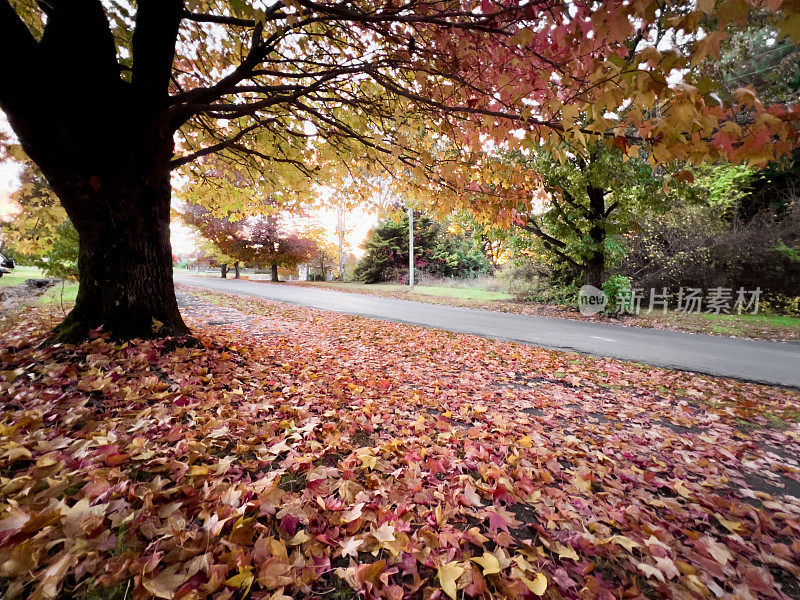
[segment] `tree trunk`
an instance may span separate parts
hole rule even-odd
[[[274,261],[271,265],[271,277],[273,282],[278,282],[279,280],[278,268],[278,264]]]
[[[605,239],[606,235],[605,218],[605,195],[604,190],[589,185],[587,191],[589,198],[589,214],[590,226],[589,235],[592,242],[592,248],[586,263],[584,273],[584,283],[600,289],[605,278]]]
[[[220,269],[221,267],[221,278],[227,278],[228,269],[228,265],[226,264],[221,264]]]
[[[600,289],[604,280],[605,275],[604,266],[604,256],[601,254],[593,253],[590,259],[585,266],[584,275],[584,283]]]
[[[238,262],[235,262],[234,264],[235,276],[234,278],[236,279],[240,279],[240,266]]]
[[[56,329],[56,338],[68,341],[84,339],[90,330],[99,327],[118,338],[159,337],[189,333],[178,309],[174,292],[170,238],[170,161],[174,152],[174,132],[180,120],[171,120],[169,90],[176,41],[185,4],[180,0],[138,3],[126,77],[121,75],[117,46],[101,1],[44,2],[47,17],[41,39],[35,39],[9,3],[0,1],[0,51],[7,57],[0,83],[0,105],[24,150],[45,175],[79,234],[79,289],[74,309]]]
[[[139,177],[123,174],[90,177],[86,183],[81,183],[79,176],[65,183],[53,176],[54,187],[59,188],[59,196],[80,236],[79,287],[75,306],[54,332],[58,340],[71,341],[84,338],[89,330],[99,327],[120,339],[159,337],[189,333],[179,312],[173,286],[169,221],[170,199],[170,180],[168,170],[161,174]]]

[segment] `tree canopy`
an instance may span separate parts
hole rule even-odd
[[[703,76],[697,66],[718,53],[730,30],[746,26],[753,13],[794,44],[800,34],[800,9],[796,2],[737,0],[664,3],[651,0],[497,2],[493,0],[406,2],[366,0],[343,4],[310,0],[283,0],[267,5],[248,1],[143,0],[138,3],[54,0],[35,4],[20,0],[1,0],[0,5],[0,53],[8,59],[0,85],[0,104],[23,148],[44,174],[80,233],[82,257],[81,294],[61,333],[74,334],[102,324],[124,336],[149,334],[153,318],[164,324],[158,334],[185,333],[173,296],[168,232],[170,171],[180,168],[196,181],[224,175],[231,183],[241,179],[280,200],[301,194],[311,180],[331,181],[378,170],[393,174],[412,193],[452,207],[490,212],[496,220],[505,218],[524,193],[527,176],[502,170],[483,153],[493,145],[564,152],[594,137],[633,156],[643,147],[654,164],[678,159],[697,163],[718,158],[763,163],[796,147],[799,106],[764,105],[752,87],[728,89]]]

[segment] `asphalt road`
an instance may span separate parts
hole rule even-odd
[[[175,274],[175,282],[226,292],[252,296],[326,310],[418,325],[491,338],[515,341],[547,348],[571,351],[665,367],[764,383],[800,388],[800,344],[757,341],[560,319],[476,310],[332,291],[311,287],[272,284],[180,274]]]

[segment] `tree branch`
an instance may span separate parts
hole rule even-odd
[[[189,163],[198,158],[218,152],[234,144],[243,138],[246,134],[260,126],[259,124],[253,124],[241,130],[235,135],[228,139],[179,158],[169,161],[169,169],[171,170]]]
[[[183,0],[139,0],[135,28],[132,40],[133,65],[132,74],[132,83],[137,96],[147,102],[154,102],[160,110],[168,100],[168,88],[171,77],[177,38],[183,7]]]
[[[33,73],[38,71],[38,43],[20,17],[7,0],[0,0],[0,56],[5,57],[2,77],[0,77],[0,105],[8,114],[15,111],[6,109],[21,101],[26,92],[29,80]]]

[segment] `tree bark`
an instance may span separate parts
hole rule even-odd
[[[273,262],[271,265],[271,277],[273,282],[279,282],[278,266],[277,262]]]
[[[236,279],[240,279],[240,267],[239,262],[235,262],[234,265],[235,274],[234,278]]]
[[[50,173],[50,179],[79,234],[80,245],[79,288],[75,306],[54,332],[58,340],[75,341],[84,338],[90,330],[100,327],[120,339],[159,337],[188,334],[177,305],[172,278],[171,246],[169,230],[170,184],[169,171],[137,177],[121,169],[117,176],[93,176],[84,181],[79,177],[65,177]]]
[[[590,226],[589,235],[592,242],[592,247],[585,265],[584,276],[584,283],[600,289],[605,278],[605,239],[606,235],[605,218],[605,195],[604,190],[589,185],[587,191],[589,198],[589,214]]]
[[[221,278],[227,278],[228,269],[228,265],[226,264],[222,264],[220,268],[221,268]]]
[[[57,195],[79,235],[79,290],[74,308],[54,332],[58,340],[71,341],[85,339],[91,329],[101,327],[116,338],[159,337],[189,333],[180,315],[174,292],[169,226],[171,193],[169,163],[174,151],[173,130],[168,118],[170,77],[183,5],[181,0],[140,1],[137,5],[130,78],[122,78],[114,36],[100,0],[43,3],[47,17],[41,40],[35,40],[8,2],[0,2],[0,47],[7,58],[15,52],[0,80],[0,105],[26,153],[38,165]]]

